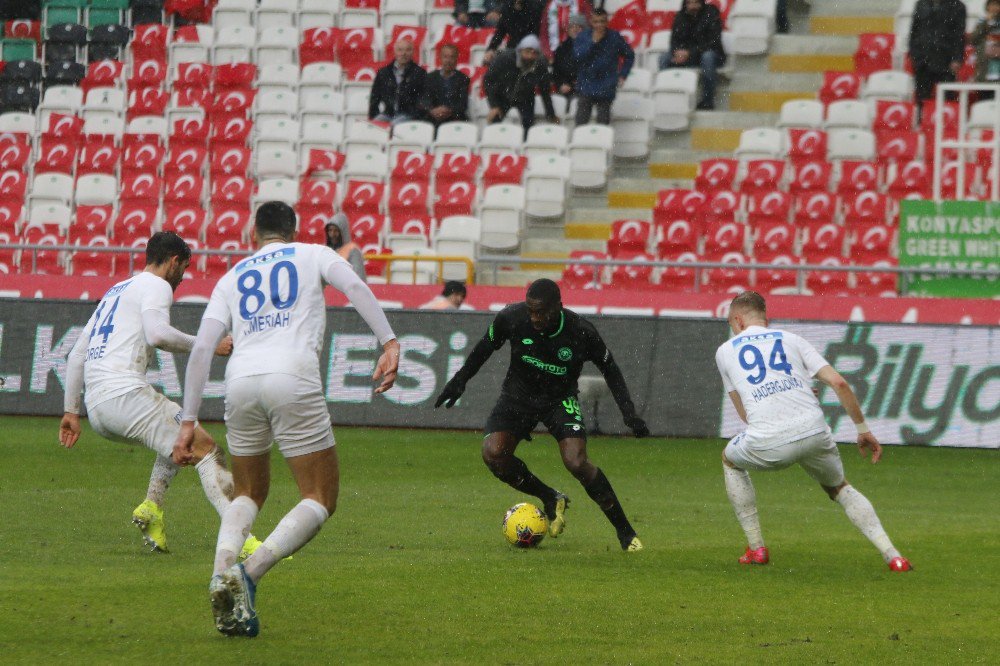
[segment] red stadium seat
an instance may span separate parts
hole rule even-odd
[[[843,209],[843,216],[845,225],[858,224],[885,224],[891,218],[892,210],[891,200],[887,196],[874,192],[863,192],[858,194],[845,196],[842,201]]]
[[[386,54],[394,54],[395,44],[401,40],[407,40],[413,43],[414,47],[413,58],[414,62],[420,63],[420,55],[423,48],[423,44],[427,36],[428,29],[426,27],[407,25],[394,25],[389,40],[384,49]]]
[[[701,215],[703,207],[708,198],[706,194],[695,190],[677,189],[660,190],[657,194],[656,204],[653,211],[653,223],[675,219],[697,219]]]
[[[757,257],[783,255],[792,255],[795,250],[795,241],[796,235],[794,227],[789,223],[774,221],[768,221],[757,225],[752,232],[754,238],[753,245],[753,255]]]
[[[627,265],[617,265],[612,268],[610,284],[611,287],[624,289],[647,288],[651,287],[651,280],[654,268],[650,266],[629,264]],[[653,261],[654,258],[641,253],[637,254],[630,253],[613,257],[619,259],[627,259],[631,261]]]
[[[132,73],[126,84],[129,90],[151,87],[154,88],[162,88],[166,80],[167,70],[166,62],[156,59],[134,60],[131,69]]]
[[[128,105],[126,113],[126,120],[131,120],[140,116],[164,116],[171,95],[166,91],[156,87],[144,87],[135,89],[130,92]]]
[[[213,178],[217,176],[227,176],[232,175],[247,176],[251,160],[251,152],[248,148],[236,146],[228,146],[212,150],[209,165],[209,171]]]
[[[299,200],[300,204],[319,207],[326,206],[332,213],[336,199],[337,189],[337,181],[324,179],[303,179],[300,184],[300,191]]]
[[[898,293],[898,275],[890,272],[859,272],[854,274],[855,284],[854,293],[858,295],[877,297],[895,297]],[[885,258],[872,264],[873,268],[879,268],[894,267],[898,265],[896,260],[891,258]]]
[[[848,227],[849,233],[849,240],[852,241],[849,251],[849,256],[856,262],[860,264],[868,264],[887,259],[890,255],[894,237],[893,229],[883,224],[870,225],[860,227]]]
[[[426,181],[406,181],[394,180],[389,188],[388,209],[389,218],[395,219],[399,217],[416,216],[426,216],[428,212],[428,202],[430,190],[429,185]]]
[[[651,224],[644,220],[617,220],[612,223],[610,237],[607,244],[608,253],[615,258],[621,258],[628,254],[645,254],[649,245]]]
[[[176,148],[181,149],[188,147],[204,147],[208,144],[209,128],[208,123],[203,119],[188,118],[174,121],[169,140],[170,149]]]
[[[0,200],[0,234],[4,234],[8,237],[14,237],[20,232],[20,228],[23,222],[24,212],[24,207],[22,201],[16,200]]]
[[[913,131],[885,131],[876,135],[876,152],[879,163],[884,164],[911,161],[917,158],[921,153],[920,148],[922,137],[920,133]]]
[[[174,76],[171,82],[171,88],[175,90],[190,89],[209,90],[212,85],[213,72],[214,68],[211,64],[200,62],[185,62],[177,65]]]
[[[747,198],[747,221],[749,225],[754,226],[766,222],[788,222],[790,214],[792,201],[791,195],[778,191],[772,191],[752,195]]]
[[[397,155],[390,177],[391,181],[395,182],[399,181],[410,182],[415,181],[429,183],[431,177],[434,159],[431,154],[405,151],[401,151]]]
[[[741,292],[749,288],[750,282],[750,272],[742,267],[749,261],[741,252],[727,252],[721,256],[711,260],[733,265],[732,267],[708,269],[704,271],[704,286],[706,290],[714,292]]]
[[[569,263],[565,267],[560,281],[564,288],[595,288],[600,289],[607,273],[607,268],[603,266],[584,265],[577,263]],[[577,250],[570,253],[569,261],[576,260],[605,260],[609,258],[605,253],[598,252]]]
[[[225,89],[216,92],[208,111],[212,117],[218,119],[241,118],[248,118],[251,111],[256,93],[255,89]]]
[[[62,252],[57,250],[23,251],[19,267],[21,273],[61,275],[65,272],[62,265]],[[27,226],[22,232],[20,242],[24,244],[43,245],[65,245],[67,241],[65,234],[59,232],[56,226],[47,225],[43,227],[37,226]]]
[[[303,176],[308,177],[322,175],[331,175],[336,176],[343,167],[345,160],[344,154],[334,150],[316,149],[314,148],[309,150],[306,168]]]
[[[165,148],[155,143],[136,143],[128,145],[124,148],[121,166],[122,177],[123,181],[127,176],[146,173],[153,174],[157,173],[164,159],[166,152]]]
[[[705,235],[705,245],[702,255],[709,261],[721,261],[723,256],[733,253],[743,253],[745,244],[745,225],[733,222],[712,222],[707,225]]]
[[[77,177],[90,174],[104,174],[113,175],[117,172],[121,159],[121,151],[117,146],[100,143],[95,143],[87,141],[80,152],[76,172]]]
[[[123,63],[112,60],[100,60],[89,64],[84,79],[79,83],[85,95],[91,89],[97,87],[117,87],[123,75]]]
[[[788,129],[789,142],[788,159],[792,162],[793,166],[825,160],[827,150],[828,138],[826,132],[815,129]]]
[[[113,228],[113,236],[117,245],[129,245],[136,239],[143,238],[148,239],[156,222],[159,206],[148,199],[141,203],[122,201]]]
[[[895,45],[895,35],[891,33],[862,33],[859,37],[858,46],[854,56],[854,70],[860,75],[865,77],[877,71],[893,69],[893,53]]]
[[[377,245],[386,225],[386,219],[379,215],[362,215],[350,220],[350,230],[353,241],[362,246]]]
[[[483,174],[483,187],[488,188],[493,186],[506,184],[515,185],[522,185],[528,162],[527,158],[510,153],[494,153],[489,156],[487,164]]]
[[[297,237],[298,242],[325,244],[326,240],[325,226],[330,220],[330,216],[328,212],[320,208],[313,208],[306,206],[300,206],[296,208],[299,219],[299,229]]]
[[[205,227],[206,213],[204,207],[197,205],[172,205],[167,203],[163,227],[163,231],[173,231],[186,240],[201,238]]]
[[[656,225],[656,248],[658,256],[665,257],[688,252],[696,253],[698,249],[699,232],[698,225],[688,220],[679,219],[670,221],[661,222]]]
[[[43,138],[46,137],[77,140],[81,137],[83,133],[84,121],[77,116],[54,113],[49,116],[48,122],[48,126],[43,133]]]
[[[794,194],[803,192],[824,191],[829,190],[832,173],[832,165],[826,161],[820,160],[795,164],[789,186],[789,191]]]
[[[838,201],[835,195],[822,191],[801,193],[796,197],[794,209],[794,222],[798,225],[817,224],[815,223],[826,224],[833,223],[837,212]]]
[[[831,257],[839,260],[843,258],[846,238],[846,231],[843,226],[832,223],[813,223],[803,228],[801,255],[805,263],[818,264]]]
[[[39,146],[38,156],[34,165],[36,172],[51,172],[72,175],[75,167],[78,147],[77,139],[62,139],[43,136]],[[6,165],[0,165],[4,168],[11,168]]]
[[[440,163],[435,173],[435,183],[466,182],[475,180],[481,160],[478,155],[466,154],[449,154],[442,155]],[[484,177],[484,188],[489,186]]]
[[[718,190],[732,190],[736,189],[734,185],[737,175],[739,163],[736,159],[721,158],[717,159],[704,160],[700,162],[697,175],[695,179],[695,189],[706,193]]]
[[[27,185],[27,178],[24,172],[16,170],[11,170],[0,173],[0,202],[8,203],[15,202],[19,204],[24,203]]]
[[[164,166],[164,177],[170,180],[183,175],[193,175],[200,176],[204,171],[207,160],[207,149],[199,147],[186,147],[175,149],[171,148]]]
[[[245,257],[236,255],[209,254],[205,256],[205,277],[209,279],[217,279],[223,275],[234,265]],[[238,240],[234,239],[221,241],[218,245],[210,247],[217,250],[230,251],[247,250],[248,248]]]
[[[213,86],[216,91],[229,90],[250,90],[254,87],[254,83],[257,76],[257,66],[251,63],[238,62],[216,65],[213,74]]]
[[[11,170],[23,172],[31,154],[31,148],[29,144],[13,143],[8,143],[0,147],[0,170],[6,171]]]
[[[798,263],[790,253],[780,253],[776,254],[763,252],[755,255],[753,261],[757,263],[767,263],[772,266],[763,269],[759,268],[754,271],[754,280],[755,288],[758,292],[766,294],[772,293],[778,290],[788,290],[797,286],[797,271],[781,268],[790,267]]]
[[[213,208],[217,207],[234,208],[249,208],[254,191],[254,182],[243,175],[232,175],[214,174],[211,181],[210,197]]]
[[[709,197],[701,210],[701,218],[705,221],[715,220],[730,221],[735,221],[737,217],[742,211],[743,198],[741,194],[727,190],[716,190],[709,193]]]
[[[840,162],[840,176],[837,187],[837,192],[842,194],[849,193],[878,191],[880,178],[878,165],[874,162],[847,160]]]
[[[448,183],[438,183],[435,187],[435,200],[433,208],[434,215],[438,220],[457,215],[471,215],[477,192],[475,183],[457,181]]]
[[[213,119],[211,126],[211,143],[214,149],[225,145],[230,145],[242,147],[247,146],[249,138],[253,129],[253,122],[248,119],[234,116],[221,119]]]
[[[354,215],[377,214],[382,212],[382,204],[385,188],[383,183],[374,181],[354,180],[347,180],[345,195],[342,204],[342,211],[350,217]]]
[[[336,58],[336,49],[339,39],[340,29],[332,27],[317,27],[304,30],[299,49],[299,61],[301,67],[317,62],[334,62]]]
[[[888,182],[887,192],[890,197],[898,199],[908,198],[915,194],[922,198],[930,198],[931,182],[931,172],[928,163],[913,160],[893,165],[887,178]]]
[[[404,215],[388,218],[388,233],[393,234],[398,234],[421,235],[428,239],[432,237],[434,229],[433,220],[425,213]]]
[[[26,39],[41,43],[42,39],[41,34],[41,25],[40,21],[25,19],[12,19],[5,21],[3,27],[3,34],[6,39]]]
[[[168,204],[178,204],[196,206],[201,205],[205,187],[203,178],[196,173],[178,173],[165,177],[164,202]]]
[[[818,95],[819,99],[825,106],[834,101],[859,98],[862,80],[860,75],[852,72],[826,71],[823,78],[823,83]]]
[[[964,196],[959,194],[959,189],[958,178],[961,167],[959,162],[948,162],[942,168],[941,191],[941,195],[946,198],[964,198],[973,197],[975,193],[978,171],[976,163],[969,163],[965,164]]]
[[[740,185],[740,191],[744,193],[751,193],[770,192],[780,189],[785,173],[785,162],[780,160],[761,159],[747,161],[747,172]]]
[[[911,102],[907,102],[884,100],[876,100],[875,116],[872,128],[875,133],[890,131],[912,131],[914,126],[915,105]]]
[[[134,26],[132,39],[129,45],[133,62],[148,60],[167,61],[167,43],[169,32],[168,26],[157,24],[143,24]]]
[[[657,284],[663,289],[673,291],[681,291],[690,292],[694,291],[696,272],[695,268],[677,267],[669,267],[660,271]],[[698,255],[692,251],[679,253],[661,254],[661,260],[667,261],[689,263],[699,261]]]
[[[142,205],[149,202],[158,202],[163,189],[163,181],[154,173],[138,173],[123,178],[120,196],[121,201],[130,203],[134,205]]]
[[[810,271],[805,278],[806,288],[818,295],[833,296],[844,296],[849,294],[849,273],[845,271],[819,270],[821,271]],[[830,256],[818,262],[821,266],[835,267],[847,265],[840,257]]]
[[[105,248],[111,246],[111,242],[106,235],[96,235],[84,241],[76,241],[77,248],[70,257],[71,274],[78,276],[93,276],[108,277],[115,274],[115,253],[94,251],[87,248]]]
[[[375,62],[375,37],[373,28],[352,28],[341,30],[337,44],[337,51],[338,59],[345,71],[353,67],[360,65],[365,67],[369,66]]]
[[[212,213],[205,228],[205,241],[206,247],[214,248],[221,247],[226,243],[243,241],[250,223],[250,212],[248,206],[231,205],[227,206],[222,205],[218,206],[213,205]]]
[[[70,230],[70,236],[71,240],[78,243],[91,237],[107,235],[110,231],[114,217],[113,205],[103,205],[93,206],[79,205],[76,209]]]

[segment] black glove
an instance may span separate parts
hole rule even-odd
[[[455,405],[464,392],[467,383],[456,375],[447,383],[435,402],[434,408],[438,408],[443,404],[449,409]]]
[[[635,415],[631,415],[624,418],[626,426],[633,431],[635,438],[641,438],[648,437],[650,433],[649,429],[644,420]]]

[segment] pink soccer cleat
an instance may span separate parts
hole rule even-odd
[[[748,546],[745,553],[739,558],[739,563],[747,565],[747,564],[766,565],[769,561],[769,552],[767,547],[765,546],[755,550]]]
[[[890,570],[896,572],[905,572],[913,570],[913,568],[907,559],[903,557],[895,557],[888,564]]]

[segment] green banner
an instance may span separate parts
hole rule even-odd
[[[901,205],[899,250],[899,266],[969,269],[987,269],[997,273],[1000,269],[1000,204],[995,202],[949,201],[938,203],[932,201],[902,200]],[[991,298],[1000,296],[1000,281],[997,277],[929,275],[912,276],[905,291],[910,295]]]

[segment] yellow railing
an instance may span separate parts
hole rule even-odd
[[[437,278],[439,283],[444,281],[443,274],[443,267],[445,263],[463,263],[466,268],[466,276],[465,283],[469,285],[474,284],[475,274],[474,262],[466,256],[420,255],[374,254],[364,254],[365,261],[383,261],[387,263],[387,272],[391,272],[391,263],[404,261],[412,264],[412,283],[416,285],[417,264],[423,262],[433,262],[438,264]],[[390,276],[387,274],[387,281]]]

